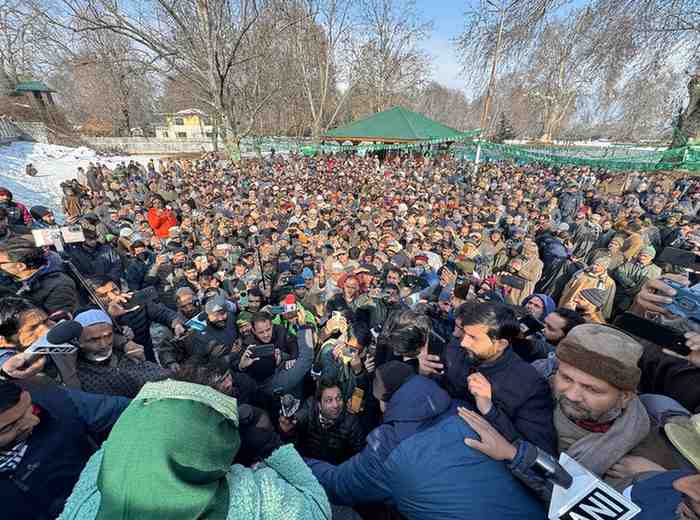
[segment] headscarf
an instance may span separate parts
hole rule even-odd
[[[161,518],[189,520],[193,518],[227,518],[229,490],[225,477],[240,446],[237,405],[236,400],[206,386],[171,380],[161,382],[147,383],[119,418],[103,448],[103,456],[97,483],[101,498],[98,519],[132,519],[155,518],[156,514]]]

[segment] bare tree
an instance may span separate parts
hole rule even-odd
[[[361,94],[373,112],[380,111],[390,107],[402,94],[414,92],[426,84],[429,70],[429,56],[419,48],[419,43],[427,38],[432,28],[432,23],[424,21],[419,14],[413,0],[359,0],[360,17],[359,32],[360,43],[353,64],[353,75],[356,77]]]
[[[247,106],[252,112],[241,118],[240,106],[243,101],[231,93],[237,89],[232,80],[245,64],[264,56],[270,38],[287,27],[291,22],[284,16],[264,16],[280,6],[273,0],[146,0],[136,3],[123,4],[107,0],[60,0],[64,13],[49,12],[53,22],[77,32],[108,30],[132,40],[136,46],[151,53],[153,63],[165,74],[176,72],[187,77],[197,89],[202,106],[212,113],[225,138],[227,133],[238,135],[249,132],[260,105]],[[268,37],[265,41],[256,33],[264,17],[267,25],[261,33]]]

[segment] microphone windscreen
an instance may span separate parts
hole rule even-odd
[[[61,322],[48,331],[46,338],[48,342],[55,345],[65,344],[80,337],[83,329],[82,325],[76,321],[71,320]]]

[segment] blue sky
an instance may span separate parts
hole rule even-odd
[[[461,33],[464,23],[464,13],[467,2],[463,0],[416,0],[417,7],[424,17],[433,20],[434,28],[430,39],[423,43],[423,47],[432,56],[433,78],[439,82],[450,87],[464,89],[464,82],[460,77],[460,66],[458,58],[451,40]]]
[[[434,28],[430,39],[423,43],[423,47],[433,58],[433,79],[452,88],[464,89],[465,85],[461,75],[461,67],[452,40],[462,32],[464,25],[464,14],[468,5],[478,5],[478,0],[416,0],[416,5],[418,9],[426,19],[432,19],[434,23]],[[588,0],[571,0],[570,4],[563,9],[561,14],[565,14],[569,9],[580,7],[585,4]]]

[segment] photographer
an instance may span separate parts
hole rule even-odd
[[[302,381],[311,368],[314,350],[314,338],[312,329],[305,325],[301,325],[296,336],[298,356],[293,363],[288,362],[289,358],[278,348],[274,347],[263,357],[257,357],[256,344],[250,345],[246,343],[247,337],[243,341],[243,352],[235,365],[239,371],[251,376],[258,383],[259,402],[265,403],[264,409],[273,410],[278,406],[275,396],[290,393],[297,397],[302,397]],[[270,315],[263,313],[253,315],[253,334],[258,341],[270,344],[273,339],[273,327]]]

